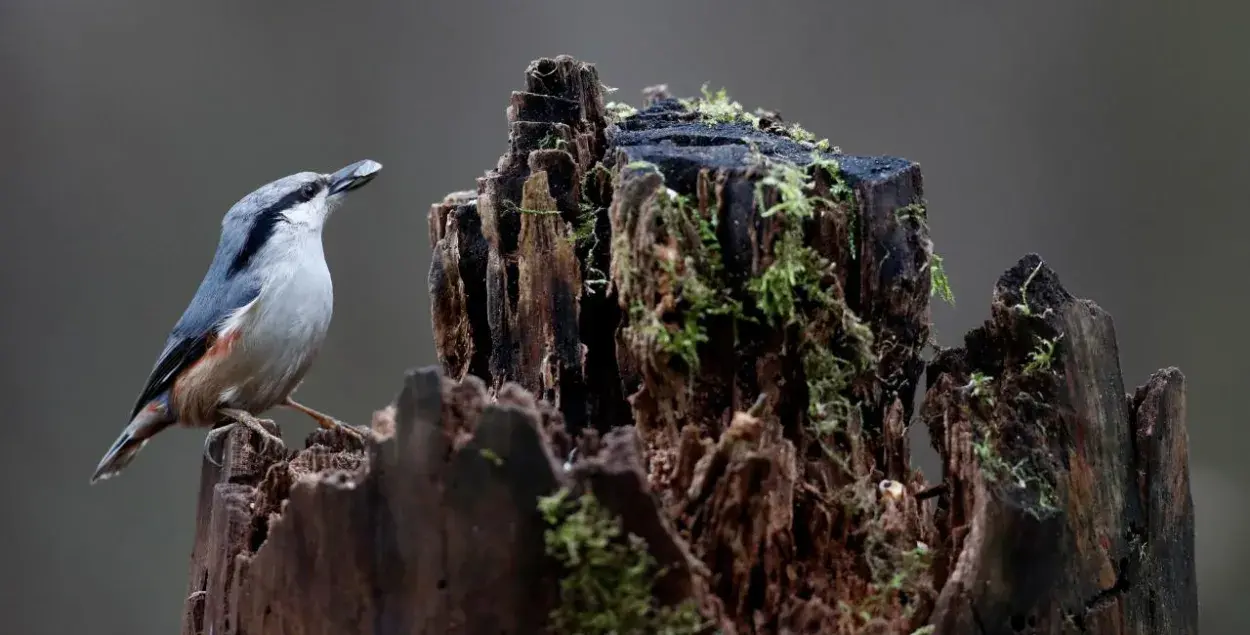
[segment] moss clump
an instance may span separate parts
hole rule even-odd
[[[797,326],[802,364],[807,381],[809,425],[828,456],[841,464],[840,458],[828,442],[853,414],[851,387],[856,376],[872,367],[875,362],[872,331],[846,306],[833,274],[834,264],[805,243],[804,227],[822,209],[834,213],[840,209],[845,210],[851,238],[847,253],[854,259],[854,196],[844,179],[836,160],[814,155],[812,163],[805,167],[784,163],[767,163],[765,176],[757,182],[755,194],[757,208],[764,217],[780,216],[783,224],[780,235],[772,247],[773,262],[746,285],[759,309],[772,324],[784,327]],[[815,180],[816,172],[821,170],[828,176],[828,195],[820,193]]]
[[[553,632],[587,635],[609,635],[656,634],[677,635],[700,633],[705,622],[689,601],[677,607],[660,607],[653,597],[654,582],[662,574],[642,539],[632,534],[624,536],[619,523],[588,494],[571,501],[566,488],[553,495],[539,499],[539,509],[550,528],[545,532],[546,552],[563,566],[566,572],[560,583],[560,605],[549,615]]]
[[[698,347],[708,341],[707,327],[709,320],[717,316],[731,316],[736,320],[743,316],[741,305],[721,282],[723,268],[714,214],[705,217],[689,197],[661,187],[649,204],[654,207],[658,221],[655,237],[657,271],[651,273],[658,280],[662,295],[653,305],[636,298],[630,305],[629,334],[636,339],[640,338],[652,348],[681,362],[691,375],[700,369]],[[663,179],[663,174],[651,164],[635,161],[626,168],[652,170]]]
[[[712,93],[706,83],[701,88],[702,98],[678,100],[686,109],[695,112],[704,123],[711,125],[737,123],[744,123],[759,127],[760,117],[745,110],[739,102],[731,100],[724,88]]]
[[[577,246],[588,245],[593,247],[593,243],[597,242],[595,231],[596,226],[600,209],[583,203],[579,214],[574,225],[569,239]]]
[[[760,129],[766,117],[774,116],[758,109],[753,113],[749,112],[738,102],[731,99],[724,88],[712,92],[705,83],[701,88],[702,98],[678,100],[686,109],[697,114],[700,120],[709,125],[743,123]],[[828,139],[820,139],[797,123],[785,124],[773,122],[768,130],[785,136],[822,152],[834,150]]]
[[[621,102],[610,101],[605,104],[605,111],[610,123],[617,123],[637,114],[637,109],[629,104]]]
[[[1055,347],[1063,337],[1061,335],[1053,338],[1047,338],[1040,336],[1035,336],[1037,344],[1029,354],[1029,362],[1022,368],[1022,373],[1026,375],[1037,373],[1050,372],[1055,358]]]

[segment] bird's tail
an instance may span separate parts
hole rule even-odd
[[[153,435],[171,424],[164,414],[164,409],[156,409],[145,407],[139,411],[103,457],[91,478],[90,484],[113,477],[128,465]]]

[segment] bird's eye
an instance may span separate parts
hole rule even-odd
[[[316,183],[308,183],[303,185],[301,189],[301,193],[306,199],[310,199],[314,197],[320,189]]]

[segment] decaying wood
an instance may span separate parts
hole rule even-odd
[[[1091,302],[1074,298],[1038,256],[1027,255],[998,279],[986,323],[966,336],[963,346],[928,354],[934,262],[919,166],[905,159],[841,155],[770,112],[748,113],[726,99],[678,100],[654,86],[637,114],[607,106],[595,67],[561,56],[534,62],[508,108],[509,149],[473,192],[455,192],[430,210],[432,324],[441,370],[412,373],[394,407],[375,416],[376,440],[363,454],[323,431],[292,457],[257,456],[246,431],[232,433],[225,468],[206,466],[184,633],[539,633],[558,604],[562,569],[546,557],[538,498],[563,488],[592,495],[628,532],[641,538],[661,569],[653,591],[658,607],[691,603],[720,633],[1197,633],[1183,376],[1175,368],[1162,371],[1126,396],[1111,318]],[[930,482],[910,465],[907,430],[915,422],[925,424],[944,465],[940,480]],[[917,412],[913,406],[923,374],[926,390]]]
[[[965,348],[944,352],[929,368],[930,387],[924,413],[943,459],[951,494],[939,508],[936,525],[946,544],[934,581],[941,592],[933,618],[943,632],[1196,633],[1197,608],[1193,563],[1192,505],[1188,487],[1182,375],[1175,369],[1160,371],[1133,396],[1125,396],[1111,317],[1091,302],[1073,298],[1037,256],[1025,257],[996,286],[990,322],[967,336]],[[1059,342],[1052,369],[1029,369],[1030,357],[1044,341]],[[974,372],[989,378],[979,396],[968,388]]]
[[[450,382],[434,368],[410,373],[394,407],[377,413],[372,427],[381,439],[364,454],[346,447],[345,439],[319,430],[308,439],[308,447],[289,458],[255,455],[248,433],[232,433],[223,472],[206,467],[204,482],[211,494],[201,498],[200,525],[184,633],[288,633],[292,634],[395,633],[532,633],[545,619],[553,592],[543,555],[542,524],[532,501],[556,488],[563,473],[546,448],[540,409],[525,395],[509,398],[507,391],[491,404],[481,381]]]

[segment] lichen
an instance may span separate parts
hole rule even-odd
[[[550,528],[545,531],[546,553],[560,563],[565,572],[560,581],[560,602],[550,615],[550,625],[553,632],[601,635],[651,634],[682,635],[700,633],[706,624],[690,601],[676,607],[660,606],[653,596],[654,583],[663,572],[648,551],[644,540],[633,534],[625,535],[618,520],[612,516],[588,493],[571,501],[568,489],[562,489],[556,493],[539,499],[539,509]]]

